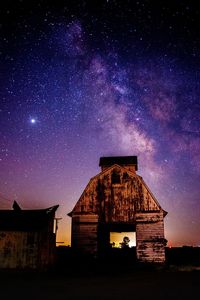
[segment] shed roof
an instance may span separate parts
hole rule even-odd
[[[60,205],[56,205],[45,209],[25,210],[20,209],[8,210],[0,210],[0,230],[25,231],[36,231],[46,226],[51,219],[54,218],[55,212],[59,206]]]

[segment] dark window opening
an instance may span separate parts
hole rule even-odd
[[[121,183],[120,178],[120,174],[119,174],[115,172],[113,172],[112,175],[112,184],[120,184]]]

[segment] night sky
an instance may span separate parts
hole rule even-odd
[[[73,1],[8,1],[1,1],[0,30],[0,163],[0,209],[10,209],[15,199],[23,209],[44,208],[59,204],[56,216],[61,218],[58,231],[58,240],[70,244],[70,219],[67,215],[73,208],[91,177],[100,172],[98,164],[100,156],[138,155],[138,174],[142,176],[164,210],[169,211],[165,221],[165,231],[169,246],[200,245],[200,101],[200,11],[194,1],[135,1],[131,0]]]

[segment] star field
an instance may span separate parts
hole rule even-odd
[[[90,178],[99,172],[98,162],[100,156],[123,155],[138,155],[138,174],[142,176],[168,215],[165,219],[165,230],[169,245],[200,245],[200,213],[199,190],[200,160],[200,106],[199,102],[200,88],[200,11],[194,1],[115,1],[61,1],[57,2],[41,1],[20,1],[1,3],[1,46],[0,123],[0,208],[10,208],[15,198],[23,208],[39,208],[59,204],[58,216],[63,218],[59,223],[58,238],[69,245],[70,239],[70,219],[66,214],[72,209]]]

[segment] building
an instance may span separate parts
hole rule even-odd
[[[166,241],[164,237],[164,218],[168,212],[163,210],[158,202],[142,178],[136,172],[138,168],[137,160],[137,156],[119,156],[117,157],[101,157],[99,165],[101,168],[101,173],[91,178],[83,193],[73,209],[68,215],[72,218],[71,244],[73,249],[77,250],[83,253],[89,253],[93,255],[104,252],[110,245],[110,232],[136,232],[136,255],[138,261],[147,262],[163,263],[165,260],[165,249]]]
[[[54,223],[55,213],[58,207],[58,205],[44,209],[26,210],[21,209],[15,201],[13,205],[13,210],[0,210],[0,269],[36,269],[40,270],[48,268],[54,264],[55,260],[56,238],[54,227]]]

